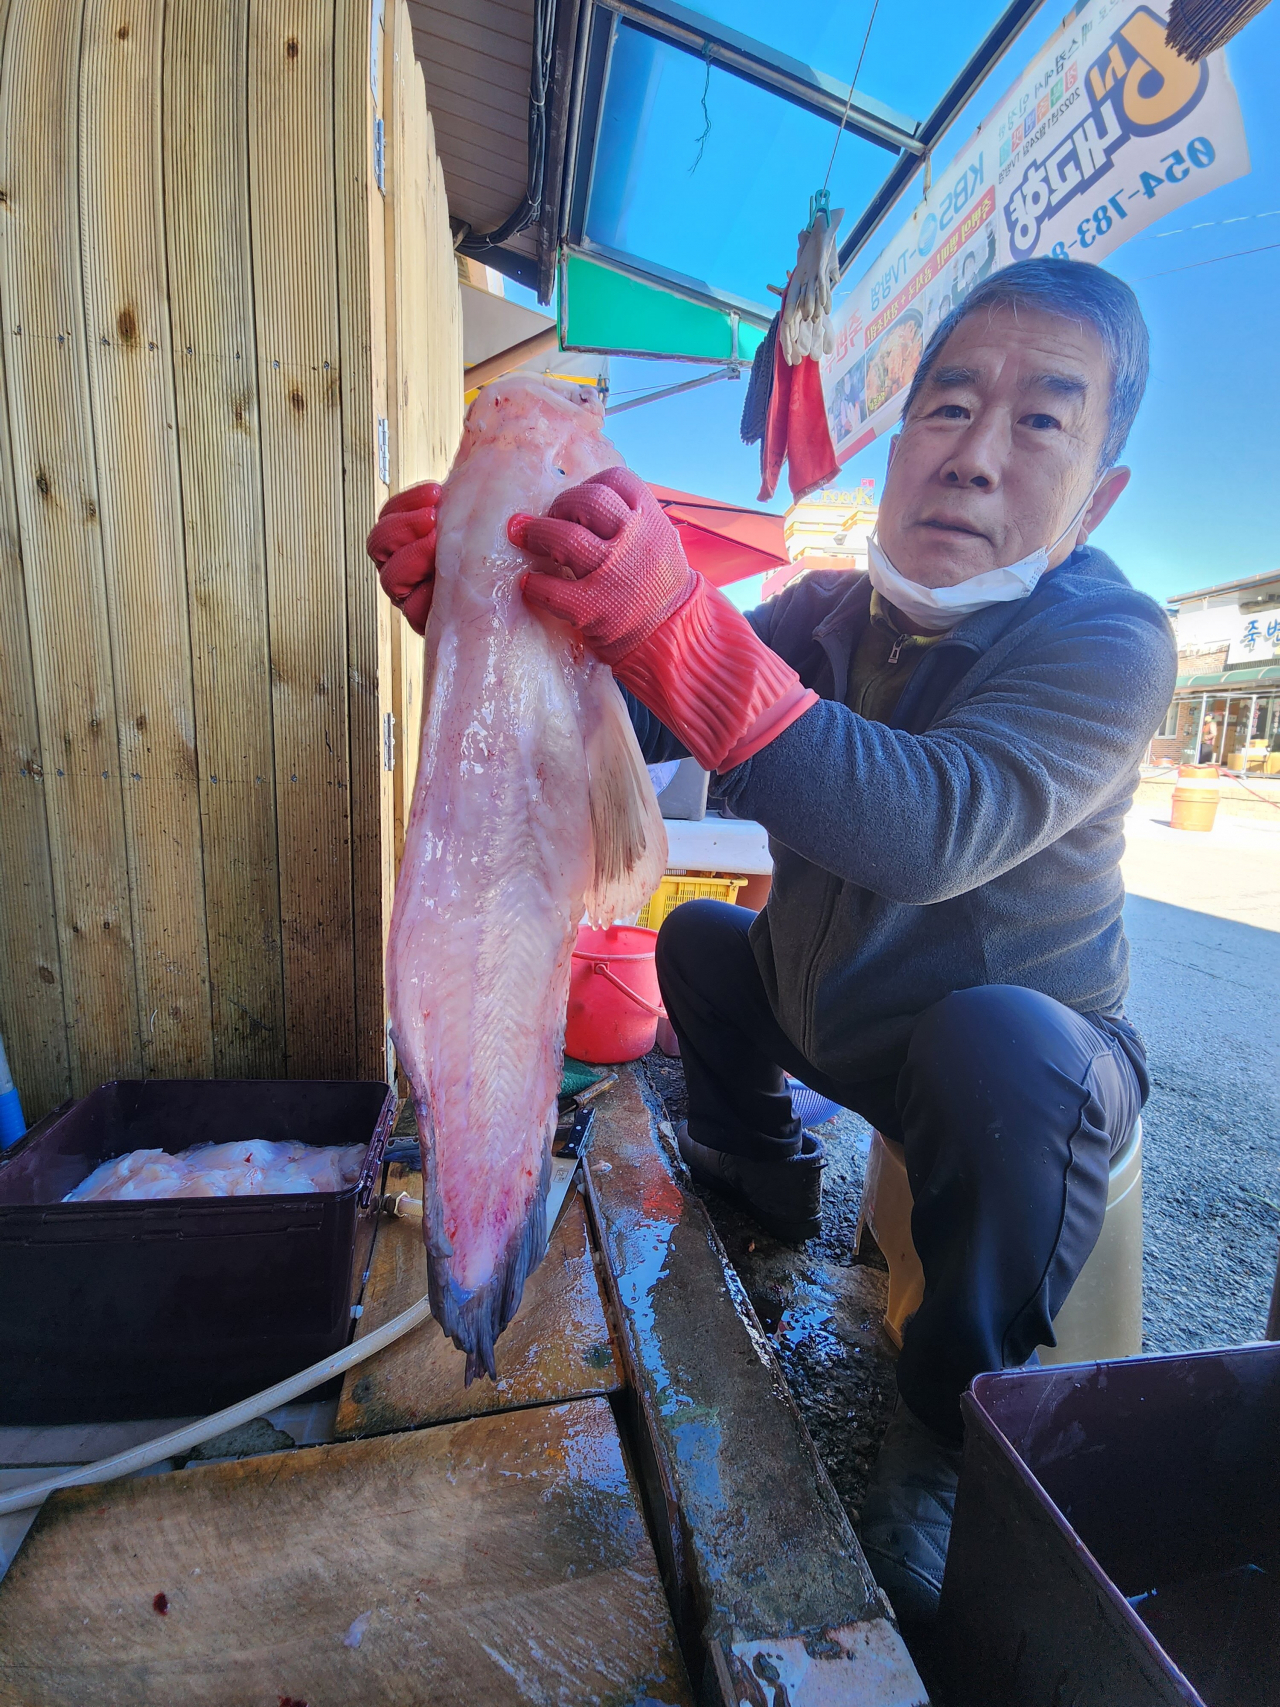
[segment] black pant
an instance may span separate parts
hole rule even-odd
[[[1021,1365],[1039,1344],[1053,1345],[1052,1322],[1097,1239],[1106,1207],[1109,1161],[1130,1134],[1149,1089],[1142,1044],[1126,1020],[1078,1014],[1043,994],[1016,986],[981,986],[953,993],[920,1013],[897,1071],[859,1084],[836,1082],[814,1068],[784,1034],[770,1006],[747,935],[752,916],[745,908],[700,900],[676,908],[663,925],[656,950],[662,996],[680,1041],[687,1086],[689,1135],[699,1142],[741,1156],[784,1159],[800,1144],[800,1122],[793,1117],[783,1069],[903,1144],[913,1200],[912,1237],[926,1277],[923,1301],[906,1328],[898,1370],[899,1389],[909,1408],[932,1428],[959,1437],[959,1395],[980,1371]]]

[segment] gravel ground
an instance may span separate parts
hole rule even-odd
[[[1227,788],[1215,831],[1199,836],[1168,829],[1169,780],[1145,783],[1128,825],[1126,923],[1132,947],[1130,1011],[1148,1044],[1154,1091],[1144,1115],[1145,1350],[1185,1350],[1261,1338],[1276,1264],[1280,1213],[1280,814],[1280,787],[1258,799]],[[823,1237],[798,1251],[770,1239],[747,1217],[703,1193],[718,1232],[772,1342],[804,1418],[851,1518],[856,1525],[870,1467],[894,1401],[893,1353],[881,1327],[886,1282],[874,1247],[855,1250],[855,1231],[869,1131],[858,1116],[843,1114],[819,1129],[828,1147]],[[673,1122],[685,1117],[685,1090],[680,1064],[655,1053],[643,1063]]]

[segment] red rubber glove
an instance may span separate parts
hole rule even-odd
[[[437,515],[442,488],[438,482],[422,482],[388,499],[367,539],[367,553],[378,567],[382,588],[417,633],[424,633],[431,605],[434,586]]]
[[[557,496],[546,517],[512,516],[507,529],[512,542],[547,562],[524,579],[525,600],[580,629],[588,646],[708,770],[725,771],[753,756],[818,701],[790,666],[760,640],[742,615],[687,564],[678,533],[647,486],[626,467],[609,468]]]

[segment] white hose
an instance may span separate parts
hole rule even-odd
[[[50,1493],[66,1488],[117,1479],[187,1451],[287,1403],[377,1353],[428,1319],[432,1311],[426,1296],[405,1311],[342,1350],[279,1383],[228,1408],[116,1456],[62,1472],[43,1481],[20,1487],[0,1496],[0,1517],[39,1505]]]

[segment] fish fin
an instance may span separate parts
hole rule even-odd
[[[653,788],[620,691],[607,667],[600,665],[593,671],[583,698],[587,701],[586,750],[593,852],[593,874],[584,902],[591,923],[604,926],[636,914],[657,888],[667,866],[667,836]]]
[[[443,1228],[443,1216],[435,1180],[433,1145],[426,1136],[432,1132],[431,1122],[420,1107],[419,1124],[424,1166],[424,1241],[427,1251],[428,1289],[433,1315],[458,1349],[466,1354],[465,1381],[467,1388],[481,1372],[496,1382],[495,1342],[519,1309],[527,1277],[536,1269],[547,1249],[546,1206],[551,1174],[550,1159],[551,1123],[545,1145],[540,1179],[522,1223],[513,1232],[487,1283],[469,1291],[458,1285],[451,1271],[452,1248]]]

